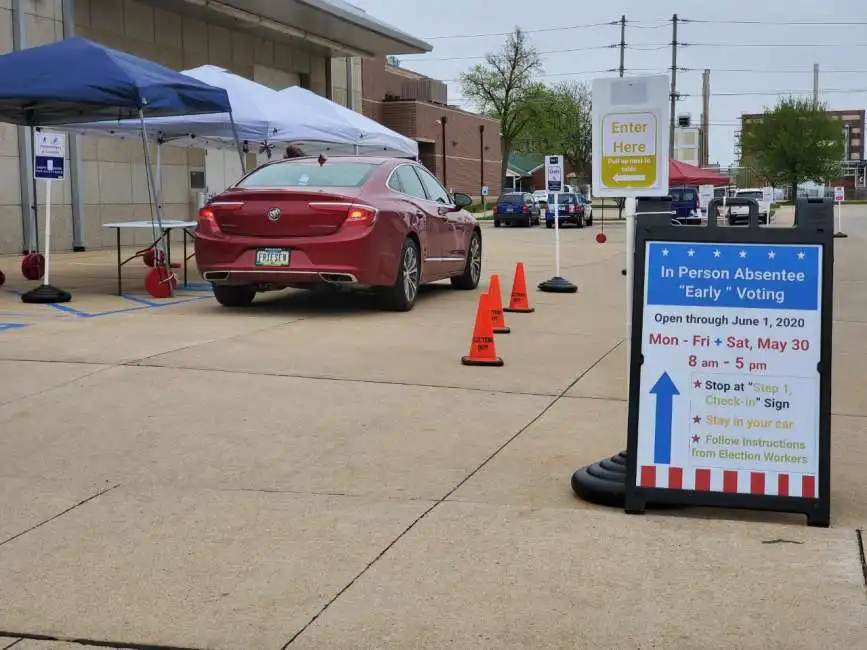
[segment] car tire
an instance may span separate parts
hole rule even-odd
[[[501,227],[501,223],[500,221],[495,219],[493,222],[494,223],[494,227],[497,228]]]
[[[555,228],[554,227],[554,224],[546,221],[546,228],[551,229]]]
[[[383,308],[390,311],[408,311],[412,309],[417,299],[421,276],[419,249],[414,240],[408,237],[404,242],[399,258],[397,276],[394,284],[389,287],[382,287],[379,292]]]
[[[469,240],[467,257],[463,271],[461,275],[452,277],[450,281],[452,288],[459,290],[472,290],[476,289],[479,283],[481,275],[482,253],[482,240],[479,231],[473,231]]]
[[[219,304],[225,307],[237,308],[250,306],[254,299],[256,294],[255,288],[248,286],[236,286],[212,285],[214,295]]]

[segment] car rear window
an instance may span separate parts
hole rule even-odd
[[[558,196],[558,205],[566,205],[576,201],[576,195],[567,193],[560,193]],[[548,202],[553,204],[554,200],[554,193],[548,195]]]
[[[676,189],[669,191],[673,202],[697,202],[697,195],[695,191],[691,189]]]
[[[261,167],[239,181],[235,186],[242,188],[273,187],[361,187],[375,168],[375,164],[355,162],[337,162],[327,161],[323,166],[314,161],[285,161]]]
[[[763,193],[759,191],[745,191],[743,192],[738,192],[737,197],[742,198],[746,198],[763,199]]]
[[[504,194],[499,198],[499,203],[512,204],[524,204],[524,194]]]

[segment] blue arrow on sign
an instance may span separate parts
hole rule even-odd
[[[654,464],[671,464],[671,449],[673,414],[673,397],[680,394],[667,372],[664,372],[650,390],[650,393],[656,395],[656,407],[654,449]]]

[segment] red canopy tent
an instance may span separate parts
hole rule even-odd
[[[725,186],[732,185],[732,180],[728,177],[711,170],[701,168],[678,161],[669,160],[669,186],[694,185],[704,185]]]

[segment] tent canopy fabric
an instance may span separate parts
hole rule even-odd
[[[733,181],[728,177],[720,174],[711,170],[705,169],[674,160],[669,160],[669,186],[690,185],[703,185],[726,186],[731,185]]]
[[[376,153],[380,155],[389,153],[401,156],[418,157],[418,146],[417,142],[390,129],[372,119],[301,87],[293,86],[278,92],[280,96],[285,99],[285,106],[292,109],[292,114],[298,119],[308,123],[324,122],[341,131],[344,139],[338,143],[360,147],[359,153]],[[298,140],[318,140],[313,135]]]
[[[227,113],[232,110],[227,92],[153,62],[80,38],[71,38],[53,43],[10,53],[0,56],[0,121],[27,126],[48,126],[138,117],[140,111],[146,116],[189,115],[211,113]]]

